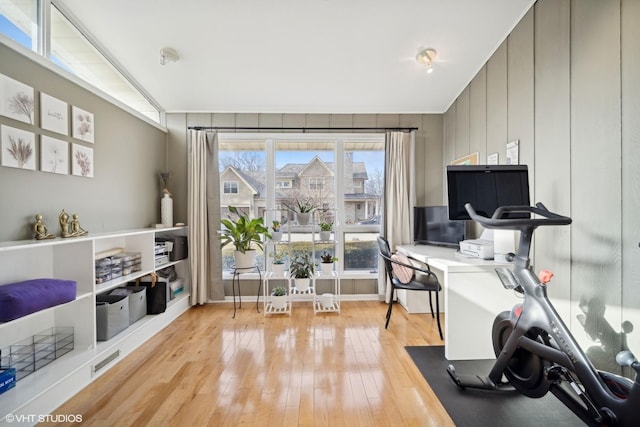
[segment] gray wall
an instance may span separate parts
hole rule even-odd
[[[59,233],[58,216],[63,208],[70,214],[77,213],[82,226],[91,233],[147,227],[160,220],[159,213],[160,187],[158,173],[166,168],[166,133],[19,53],[0,43],[0,73],[27,84],[35,89],[36,110],[34,127],[0,115],[0,123],[36,133],[36,147],[39,147],[39,135],[46,135],[74,143],[74,138],[39,129],[39,93],[43,92],[93,113],[95,120],[95,144],[83,144],[94,148],[94,178],[86,178],[5,167],[0,167],[0,241],[32,239],[31,228],[36,212],[43,215],[50,233]],[[36,165],[39,170],[39,157]]]
[[[520,139],[520,163],[529,165],[532,199],[546,204],[551,209],[573,217],[572,226],[538,230],[534,248],[535,269],[548,268],[557,274],[549,286],[549,292],[564,318],[585,349],[589,348],[597,365],[611,369],[611,354],[594,350],[599,344],[589,339],[578,319],[583,312],[579,303],[590,301],[592,314],[605,304],[605,317],[594,322],[601,328],[610,325],[616,333],[620,331],[622,322],[627,320],[636,325],[636,331],[628,336],[630,349],[640,351],[640,273],[640,248],[640,216],[637,212],[640,204],[640,65],[640,32],[636,24],[640,18],[640,2],[632,0],[539,0],[520,22],[444,115],[445,164],[454,159],[478,151],[483,164],[487,154],[499,152],[500,163],[504,163],[506,143],[515,139]],[[614,336],[615,348],[621,347],[619,336]]]

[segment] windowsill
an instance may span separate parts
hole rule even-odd
[[[378,279],[378,272],[358,271],[352,271],[350,272],[344,272],[339,275],[340,279],[350,280],[367,279]],[[259,280],[260,276],[257,272],[253,271],[251,272],[241,273],[239,277],[245,280]],[[233,272],[230,270],[224,270],[222,274],[222,280],[233,280]],[[261,270],[262,276],[264,279],[265,272]],[[322,279],[323,277],[319,277]]]

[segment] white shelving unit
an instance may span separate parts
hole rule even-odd
[[[74,301],[43,310],[0,325],[0,350],[49,328],[56,327],[74,327],[74,350],[66,354],[19,380],[14,388],[0,395],[0,425],[9,425],[5,415],[48,414],[59,406],[164,327],[189,308],[190,288],[187,259],[173,262],[159,268],[174,264],[179,275],[184,281],[185,291],[168,303],[166,311],[162,314],[146,316],[108,341],[98,342],[96,334],[96,295],[124,285],[128,282],[156,271],[154,263],[154,244],[156,235],[186,235],[186,227],[161,229],[147,229],[90,235],[82,237],[38,241],[34,240],[0,243],[0,285],[38,278],[52,278],[73,280],[77,281],[77,295]],[[95,285],[95,254],[115,248],[122,248],[128,252],[138,252],[142,254],[140,272]]]
[[[335,270],[328,274],[319,271],[319,266],[314,267],[316,271],[310,281],[309,288],[305,290],[300,290],[296,287],[294,278],[289,276],[288,267],[294,252],[293,247],[296,242],[307,242],[311,244],[310,256],[312,261],[316,263],[316,255],[319,251],[328,250],[335,255],[338,245],[336,234],[333,230],[329,239],[320,239],[320,233],[319,224],[323,218],[331,218],[335,228],[337,217],[335,210],[329,209],[325,210],[318,210],[313,213],[310,224],[302,225],[290,222],[282,226],[285,230],[281,241],[265,241],[265,273],[263,277],[264,307],[265,316],[271,314],[291,314],[294,302],[311,301],[314,308],[314,313],[323,312],[340,312],[340,274]],[[271,290],[276,286],[286,286],[288,290],[287,302],[284,309],[274,309],[271,304],[270,297]],[[317,286],[319,281],[332,281],[331,289],[333,294],[332,305],[322,304],[322,296],[317,294]],[[274,251],[287,250],[288,256],[284,273],[275,272],[271,259]],[[270,227],[274,218],[281,218],[286,211],[282,210],[266,210],[265,215],[265,224]]]

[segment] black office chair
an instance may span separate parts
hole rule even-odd
[[[394,297],[396,289],[403,289],[417,291],[429,291],[429,301],[432,317],[436,318],[441,341],[443,337],[441,328],[439,312],[439,298],[438,293],[441,289],[441,286],[436,275],[432,272],[427,264],[409,257],[424,267],[424,269],[410,263],[403,263],[397,260],[393,259],[387,240],[381,237],[377,238],[380,251],[380,255],[383,259],[385,264],[385,269],[391,283],[392,289],[386,317],[385,330],[388,326],[392,311]],[[393,267],[394,264],[408,268],[412,270],[413,276],[408,283],[402,283],[394,272]],[[432,293],[435,293],[436,305],[436,311],[434,315],[432,301]]]

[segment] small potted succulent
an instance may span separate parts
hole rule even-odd
[[[335,257],[331,254],[325,251],[324,251],[322,255],[320,256],[321,260],[321,270],[323,274],[330,274],[333,270],[333,263],[339,259]]]
[[[296,289],[300,292],[306,292],[309,288],[315,269],[315,267],[308,253],[304,253],[304,254],[296,256],[290,264],[289,269],[290,277],[294,278]]]
[[[325,222],[321,222],[319,225],[320,228],[319,237],[321,241],[327,241],[331,240],[331,232],[333,227],[332,223]]]
[[[282,239],[282,233],[280,230],[281,223],[277,220],[273,220],[272,223],[271,227],[272,231],[271,236],[272,241],[277,242],[281,241]]]
[[[282,250],[278,250],[277,247],[271,255],[273,259],[272,268],[273,273],[278,276],[282,276],[284,272],[285,262],[285,257],[286,253]]]
[[[281,286],[276,286],[271,293],[271,304],[273,309],[280,310],[284,309],[286,306],[286,299],[287,291],[285,287]]]

